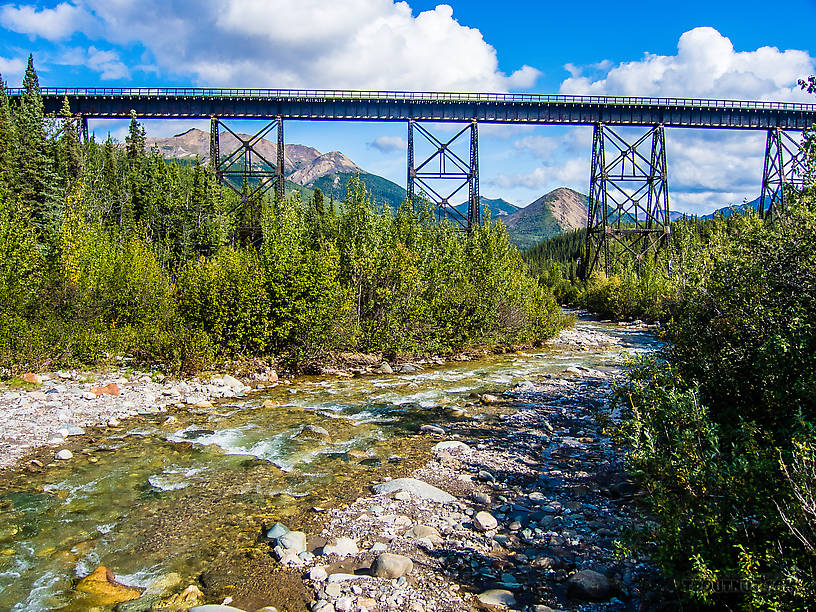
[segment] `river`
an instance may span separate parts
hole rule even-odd
[[[656,342],[647,330],[579,320],[577,330],[606,332],[619,340],[621,344],[594,350],[563,345],[446,365],[409,374],[349,378],[310,376],[246,398],[216,404],[211,410],[179,410],[168,423],[166,414],[131,419],[121,431],[97,431],[87,437],[75,460],[35,474],[21,473],[0,486],[0,610],[84,610],[75,598],[71,582],[103,564],[115,571],[118,580],[127,585],[148,586],[174,571],[188,584],[225,551],[251,547],[260,534],[260,526],[280,519],[295,524],[314,514],[313,507],[329,507],[355,498],[385,476],[403,475],[422,462],[433,442],[417,433],[424,422],[443,423],[454,416],[451,407],[465,407],[474,419],[492,420],[504,409],[474,404],[472,393],[500,393],[530,379],[560,374],[571,365],[606,370],[616,368],[634,352],[651,350]]]

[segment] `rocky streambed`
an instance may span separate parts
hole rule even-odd
[[[614,543],[639,521],[636,488],[628,479],[604,427],[610,420],[609,387],[626,356],[655,346],[645,327],[604,325],[584,321],[544,349],[437,367],[418,365],[395,372],[376,364],[358,376],[318,376],[281,384],[231,379],[186,382],[101,380],[82,383],[85,402],[135,402],[124,415],[102,413],[84,433],[53,441],[40,459],[9,472],[0,489],[0,608],[13,610],[185,610],[208,602],[253,609],[336,611],[514,609],[647,609],[663,595],[649,584],[657,576],[646,560],[621,556]],[[154,385],[150,402],[128,399],[127,385]],[[68,426],[58,414],[42,437],[58,435]],[[115,384],[120,395],[101,399],[95,388]],[[71,458],[53,459],[63,449]]]

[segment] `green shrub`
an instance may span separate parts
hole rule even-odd
[[[177,275],[175,295],[179,314],[186,327],[195,332],[190,338],[200,338],[199,333],[204,333],[218,352],[224,356],[254,354],[264,354],[270,343],[270,300],[266,290],[267,278],[257,252],[251,249],[224,248],[211,258],[202,257],[185,265]]]

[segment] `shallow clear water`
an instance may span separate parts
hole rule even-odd
[[[623,338],[622,346],[593,352],[553,349],[508,354],[401,375],[352,378],[308,377],[238,402],[219,404],[205,414],[179,413],[173,425],[163,425],[166,415],[131,420],[121,431],[101,433],[67,463],[4,485],[0,498],[0,610],[84,609],[72,596],[71,581],[104,563],[127,585],[147,586],[161,576],[174,571],[191,578],[241,533],[254,528],[253,518],[287,519],[317,505],[330,505],[337,496],[380,476],[428,448],[429,440],[415,435],[422,422],[445,422],[445,406],[466,404],[472,392],[496,391],[577,365],[602,369],[625,358],[629,352],[652,349],[654,340],[649,333],[581,320],[578,328],[599,329]],[[321,426],[331,434],[329,440],[302,432],[305,425]],[[491,418],[487,407],[470,407],[475,418]],[[279,403],[277,407],[263,408],[266,399]]]

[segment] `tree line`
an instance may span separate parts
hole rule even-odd
[[[82,140],[67,100],[58,116],[45,116],[33,59],[29,58],[21,95],[10,100],[0,77],[0,362],[11,370],[72,364],[98,364],[121,358],[194,370],[237,358],[276,359],[294,367],[336,350],[378,351],[390,356],[452,352],[467,348],[539,342],[557,332],[563,321],[551,292],[525,273],[523,261],[500,223],[488,223],[466,235],[445,222],[437,224],[427,202],[405,202],[398,210],[376,205],[360,180],[350,180],[344,202],[326,201],[318,191],[305,203],[296,193],[277,203],[266,197],[247,198],[251,185],[230,189],[199,163],[167,162],[157,150],[145,150],[145,130],[133,114],[125,142]]]

